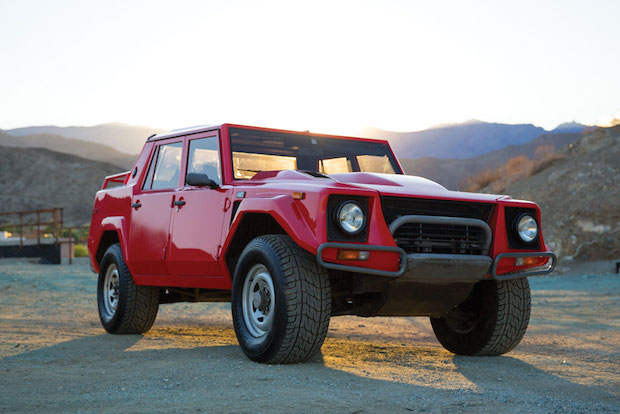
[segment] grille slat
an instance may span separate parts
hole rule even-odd
[[[419,223],[405,223],[398,228],[394,234],[394,238],[398,246],[402,248],[408,253],[424,253],[480,255],[485,254],[486,236],[483,230],[475,226],[455,225],[450,224],[446,225]]]

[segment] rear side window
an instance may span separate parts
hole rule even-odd
[[[176,188],[178,185],[181,163],[182,148],[183,144],[181,141],[173,143],[160,145],[155,151],[143,189],[165,189]]]
[[[189,152],[187,170],[188,173],[197,173],[206,174],[208,177],[219,185],[221,185],[221,174],[219,148],[218,137],[216,136],[190,140],[189,143]]]

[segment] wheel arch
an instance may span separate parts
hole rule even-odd
[[[301,248],[315,255],[319,244],[317,232],[321,227],[316,225],[321,219],[309,213],[306,206],[301,204],[290,195],[280,194],[268,197],[246,198],[233,206],[233,218],[225,241],[223,245],[221,256],[227,269],[231,280],[233,276],[237,259],[249,241],[256,237],[267,234],[286,234]]]
[[[95,256],[95,260],[98,264],[102,262],[101,261],[106,250],[113,244],[120,243],[120,239],[116,230],[107,230],[102,232],[98,246]]]
[[[126,263],[128,258],[127,243],[127,236],[126,221],[124,217],[108,217],[102,221],[97,237],[94,239],[96,243],[91,253],[91,264],[95,272],[99,272],[99,265],[107,249],[112,245],[116,243],[120,245]]]
[[[284,234],[290,236],[275,218],[270,213],[248,212],[243,212],[238,215],[231,227],[231,233],[225,247],[223,254],[231,279],[238,259],[246,245],[252,240],[257,237],[268,234]]]

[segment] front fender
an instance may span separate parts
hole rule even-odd
[[[261,197],[244,199],[240,204],[235,215],[223,247],[224,254],[228,251],[231,242],[240,224],[244,214],[253,213],[269,214],[300,247],[315,255],[319,245],[317,234],[316,218],[311,217],[306,208],[300,201],[296,200],[290,195],[275,195],[271,197]]]

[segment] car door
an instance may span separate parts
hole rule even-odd
[[[176,138],[158,142],[152,153],[148,171],[141,186],[136,186],[132,199],[132,208],[129,245],[131,270],[138,276],[153,275],[170,275],[166,263],[170,223],[174,194],[180,183],[183,148],[183,138]]]
[[[225,208],[227,204],[227,192],[224,188],[194,187],[185,184],[175,192],[175,206],[172,214],[170,240],[170,254],[167,260],[170,271],[173,276],[223,277],[223,273],[218,260],[221,249],[221,237],[224,224]],[[186,163],[183,167],[184,176],[188,173],[198,173],[207,174],[210,179],[220,186],[222,182],[221,157],[219,138],[217,131],[212,131],[187,137],[186,149],[187,147]]]

